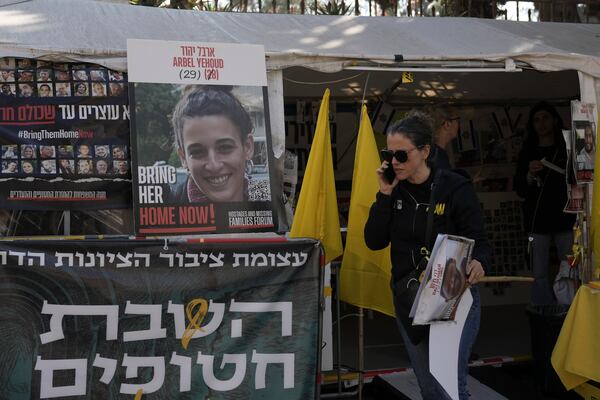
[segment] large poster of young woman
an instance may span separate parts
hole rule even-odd
[[[133,173],[136,232],[141,235],[228,232],[273,231],[277,225],[273,201],[280,198],[278,185],[274,185],[269,131],[264,50],[261,46],[205,43],[186,43],[162,41],[128,40],[128,64],[132,110],[133,156],[136,167]]]
[[[129,107],[126,92],[126,76],[98,65],[78,63],[55,63],[46,61],[8,57],[0,59],[0,155],[1,159],[0,182],[0,207],[7,209],[52,209],[59,210],[127,208],[131,203],[131,179],[129,155]]]

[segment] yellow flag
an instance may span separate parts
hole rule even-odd
[[[366,246],[364,239],[364,229],[371,206],[379,189],[378,182],[375,171],[381,164],[370,120],[367,113],[366,106],[363,106],[355,156],[346,244],[342,263],[340,281],[340,298],[344,301],[363,308],[372,309],[394,317],[394,309],[390,286],[391,270],[391,263],[389,245],[385,250],[373,251]]]
[[[290,237],[308,237],[320,240],[325,252],[325,262],[328,263],[342,254],[342,244],[339,221],[335,183],[334,178],[329,119],[329,98],[330,92],[328,88],[324,94],[321,104],[314,136],[310,151],[308,160],[290,233]]]

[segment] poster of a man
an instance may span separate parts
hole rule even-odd
[[[14,159],[18,158],[18,150],[17,145],[2,145],[2,158],[5,159]]]
[[[7,82],[15,82],[14,71],[10,70],[0,70],[0,82],[4,83]]]
[[[19,88],[19,97],[28,98],[34,96],[34,90],[32,84],[28,83],[18,84]]]
[[[67,83],[56,83],[56,96],[59,97],[67,97],[71,96],[71,88],[70,83],[66,82]]]
[[[5,174],[13,174],[17,172],[18,172],[18,165],[17,161],[13,160],[9,160],[11,161],[2,161],[2,173]]]
[[[71,76],[69,70],[55,69],[55,80],[58,81],[67,81],[71,79]]]
[[[0,87],[0,96],[10,97],[14,97],[15,95],[15,85],[6,84],[2,84]]]
[[[56,174],[56,160],[44,160],[42,161],[41,162],[41,166],[40,170],[41,174]]]
[[[45,69],[38,69],[37,74],[37,81],[40,82],[46,82],[51,81],[51,70],[49,69],[43,68]]]
[[[55,158],[56,153],[55,151],[55,147],[53,146],[45,145],[41,145],[40,148],[40,158],[42,159]]]
[[[595,146],[595,139],[593,122],[584,126],[583,131],[583,141],[578,140],[578,150],[577,156],[578,170],[594,170]],[[583,143],[581,146],[581,141]]]
[[[59,173],[62,174],[68,175],[72,175],[75,173],[74,160],[70,159],[60,159],[59,162]]]
[[[113,161],[113,168],[114,174],[119,175],[127,175],[129,171],[128,161],[119,160],[117,161]]]
[[[42,83],[43,84],[38,84],[38,96],[41,97],[53,97],[53,91],[51,85],[52,84]]]
[[[15,67],[15,59],[11,57],[6,57],[4,58],[0,58],[0,69],[14,69]]]
[[[86,70],[82,69],[77,69],[79,70],[74,70],[73,73],[74,80],[81,81],[87,81],[88,79],[88,74]]]
[[[96,81],[105,82],[106,80],[106,72],[103,70],[91,70],[90,73],[90,77],[92,81]]]
[[[594,178],[594,165],[596,133],[597,109],[596,104],[573,100],[571,103],[572,132],[571,141],[574,147],[572,161],[575,172],[576,181],[578,184],[592,182]]]
[[[29,82],[33,81],[33,72],[29,70],[19,70],[18,73],[18,81],[21,82]]]
[[[88,175],[92,173],[93,171],[92,164],[92,160],[82,159],[78,160],[77,167],[77,173],[83,175]]]
[[[109,173],[109,162],[106,160],[102,159],[95,162],[95,169],[97,174],[101,175],[105,175]]]
[[[102,158],[104,159],[109,157],[109,146],[107,145],[96,145],[94,149],[95,153],[95,156],[98,158]]]

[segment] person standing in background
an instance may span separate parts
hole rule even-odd
[[[545,166],[542,160],[563,169],[568,168],[566,145],[562,135],[563,122],[555,108],[548,103],[540,102],[531,109],[527,125],[527,133],[518,159],[516,174],[514,178],[514,188],[518,195],[524,199],[523,208],[525,228],[529,234],[530,252],[530,263],[534,277],[531,294],[531,304],[536,305],[544,305],[556,303],[549,277],[549,258],[551,243],[555,244],[559,260],[564,260],[571,249],[573,238],[572,230],[576,215],[563,212],[567,199],[567,184],[564,174]]]
[[[437,168],[446,169],[452,169],[446,148],[458,136],[460,125],[460,117],[454,108],[446,106],[438,106],[428,109],[427,111],[433,119],[434,123],[434,144],[432,162]]]

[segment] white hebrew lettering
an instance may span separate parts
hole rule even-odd
[[[50,323],[50,331],[39,335],[42,344],[53,342],[64,338],[64,333],[62,327],[62,320],[65,315],[96,316],[102,315],[106,317],[106,340],[116,340],[118,333],[118,317],[119,307],[116,305],[67,305],[49,304],[45,299],[41,313],[44,314],[51,314]]]
[[[251,266],[267,266],[268,264],[267,258],[265,254],[261,253],[252,253],[251,256]]]
[[[235,253],[234,251],[233,255],[234,259],[233,267],[235,268],[239,266],[248,266],[249,262],[249,254],[245,253]],[[240,259],[242,259],[242,261],[240,264]]]
[[[304,265],[306,262],[308,258],[308,254],[306,253],[293,253],[293,257],[295,260],[292,265],[293,266],[295,267]]]
[[[138,378],[139,367],[153,367],[153,377],[150,382],[143,384],[132,384],[122,383],[120,389],[120,393],[127,394],[136,394],[141,389],[145,395],[158,391],[163,385],[165,377],[165,364],[164,357],[138,357],[130,356],[126,353],[125,353],[122,364],[126,369],[126,379]]]
[[[191,368],[192,358],[178,355],[173,351],[170,364],[179,366],[180,372],[180,392],[186,392],[191,390]]]
[[[73,396],[82,396],[86,394],[87,359],[42,360],[38,355],[34,370],[41,370],[40,391],[40,399]],[[75,370],[75,380],[74,385],[53,387],[53,378],[55,370]]]
[[[238,387],[242,382],[245,376],[246,370],[246,354],[224,354],[220,368],[223,369],[226,364],[235,364],[235,371],[232,377],[227,380],[221,380],[216,378],[214,374],[214,369],[213,365],[214,361],[214,356],[210,355],[203,355],[199,351],[197,363],[202,365],[202,375],[207,386],[216,391],[229,391]]]
[[[281,312],[282,325],[281,334],[283,336],[291,336],[292,332],[292,302],[237,302],[232,298],[229,311],[234,312]],[[241,337],[242,335],[241,323],[234,321],[241,321],[238,319],[232,319],[232,328],[231,337]]]
[[[68,259],[68,262],[66,266],[73,266],[73,253],[67,253],[55,252],[55,257],[57,258],[56,267],[60,267],[64,265],[63,263],[63,259],[66,258]]]
[[[294,362],[295,358],[294,353],[270,354],[258,353],[253,348],[251,362],[256,363],[255,382],[255,389],[264,389],[266,386],[266,370],[268,364],[277,364],[275,363],[283,364],[283,372],[284,376],[283,383],[285,389],[295,388],[294,380],[295,368]]]
[[[148,315],[150,316],[150,328],[146,330],[140,330],[123,333],[123,340],[124,342],[145,340],[167,338],[167,333],[166,328],[161,328],[162,314],[162,304],[133,304],[128,300],[124,311],[125,314]]]
[[[209,256],[212,261],[208,264],[210,268],[218,267],[222,267],[224,264],[223,259],[225,255],[223,253],[219,253],[216,255],[211,252]]]
[[[45,266],[45,253],[41,253],[29,252],[28,250],[27,255],[29,257],[28,262],[28,266],[33,266],[35,258],[39,259],[38,260],[38,265],[41,266]]]
[[[102,375],[99,381],[105,384],[109,384],[113,377],[116,371],[117,365],[117,360],[109,358],[102,357],[97,353],[93,363],[93,367],[101,368],[104,370]]]

